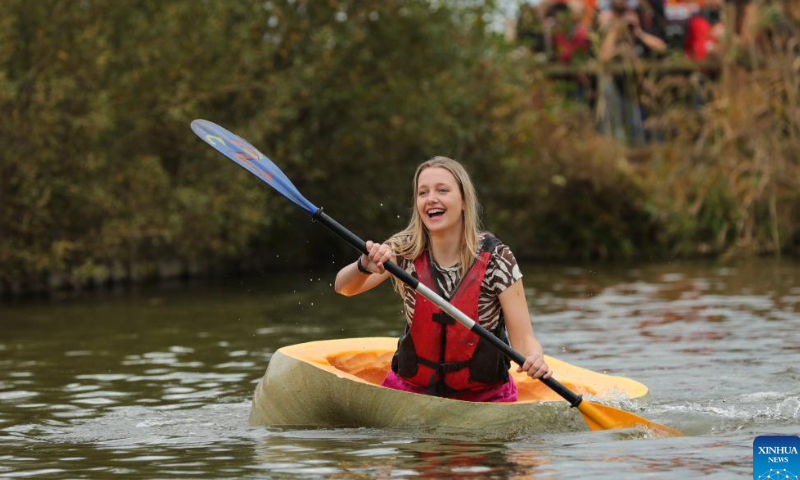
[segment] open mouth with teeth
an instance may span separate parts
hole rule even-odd
[[[445,211],[446,210],[442,209],[436,208],[438,209],[432,209],[427,211],[427,214],[429,218],[434,219],[438,218],[444,215]]]

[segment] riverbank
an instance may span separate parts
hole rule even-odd
[[[410,206],[409,182],[418,163],[438,153],[459,159],[473,175],[484,208],[486,227],[510,244],[520,259],[579,261],[633,259],[796,255],[800,250],[800,72],[795,40],[800,29],[765,34],[760,42],[719,59],[719,78],[698,80],[682,66],[588,64],[605,72],[636,74],[654,142],[635,148],[598,132],[596,103],[576,101],[555,73],[484,27],[487,5],[440,5],[432,16],[428,1],[373,5],[325,3],[312,15],[298,7],[262,3],[152,5],[151,17],[165,19],[156,26],[132,6],[117,3],[105,10],[67,3],[56,18],[48,5],[15,0],[8,3],[0,29],[8,40],[0,50],[0,126],[5,144],[0,160],[0,291],[19,293],[226,271],[257,271],[329,264],[352,255],[350,248],[328,237],[285,201],[206,147],[188,129],[193,118],[208,118],[237,132],[273,159],[308,198],[364,238],[382,239],[405,226]],[[218,60],[235,51],[239,68]],[[63,34],[86,31],[86,38]]]

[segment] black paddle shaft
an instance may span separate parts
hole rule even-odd
[[[313,221],[318,221],[363,254],[368,254],[365,241],[358,237],[320,209],[312,217]],[[470,329],[474,333],[490,343],[510,359],[521,366],[526,361],[525,357],[476,322]],[[582,401],[582,396],[576,394],[553,378],[538,378],[547,386],[570,403],[573,407],[577,407]],[[389,261],[384,263],[386,270],[416,291],[419,285],[419,281],[393,262]]]

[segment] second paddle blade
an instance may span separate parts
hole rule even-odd
[[[583,415],[584,419],[592,430],[603,430],[627,428],[646,428],[652,431],[656,435],[660,437],[670,437],[683,436],[683,433],[676,429],[668,426],[656,423],[626,411],[583,400],[578,408]]]

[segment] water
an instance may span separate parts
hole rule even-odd
[[[581,477],[619,479],[752,478],[752,442],[758,434],[800,434],[800,263],[761,260],[730,266],[701,263],[576,267],[527,265],[522,271],[537,335],[550,354],[589,369],[634,378],[652,388],[649,402],[625,402],[619,406],[646,418],[681,428],[687,437],[663,439],[646,438],[630,432],[579,432],[499,437],[494,433],[356,429],[276,429],[247,427],[250,397],[273,352],[282,345],[321,339],[367,336],[398,336],[402,327],[399,300],[387,286],[366,296],[348,299],[332,293],[333,273],[313,271],[215,283],[199,282],[85,294],[57,299],[16,301],[0,307],[0,478],[94,479],[111,478],[516,478],[555,479]]]

